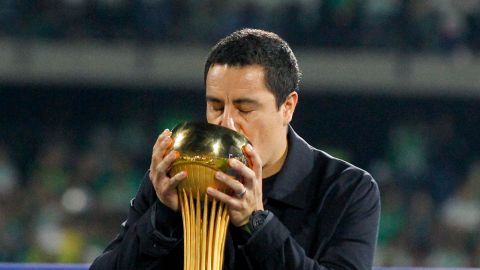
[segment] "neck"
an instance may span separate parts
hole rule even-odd
[[[282,147],[278,148],[283,150],[284,151],[280,151],[277,159],[276,159],[271,163],[263,167],[262,176],[262,178],[266,178],[271,176],[279,172],[281,169],[285,161],[288,151],[288,145],[286,136],[285,135],[285,140],[283,140]]]

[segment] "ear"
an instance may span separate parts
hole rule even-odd
[[[282,105],[283,116],[284,122],[282,123],[286,126],[291,122],[298,100],[298,94],[295,90],[288,95],[286,99]]]

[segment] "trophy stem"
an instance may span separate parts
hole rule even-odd
[[[224,249],[229,219],[228,210],[225,204],[214,199],[209,200],[206,193],[202,199],[198,189],[193,194],[191,190],[182,189],[178,191],[181,205],[184,234],[184,270],[219,270],[223,268],[224,254]]]

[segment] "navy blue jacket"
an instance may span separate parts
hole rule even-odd
[[[265,196],[265,208],[273,212],[273,218],[251,237],[245,237],[240,230],[232,225],[229,226],[225,250],[224,269],[293,269],[371,269],[373,260],[378,230],[380,207],[379,191],[376,183],[370,174],[348,163],[333,157],[309,145],[290,128],[288,134],[288,153],[283,167],[275,177],[272,187]],[[122,224],[120,233],[108,246],[102,255],[97,258],[91,266],[92,269],[183,269],[183,231],[180,213],[171,210],[159,202],[147,173],[135,197],[132,201],[127,220]]]

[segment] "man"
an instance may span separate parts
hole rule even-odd
[[[371,269],[376,240],[380,208],[378,187],[372,177],[364,171],[312,147],[296,134],[290,124],[298,99],[299,70],[296,59],[288,44],[274,33],[252,29],[244,29],[227,36],[214,46],[205,64],[204,76],[207,106],[206,117],[208,122],[230,128],[244,134],[252,144],[247,146],[245,152],[250,162],[249,168],[233,159],[228,164],[239,175],[241,182],[219,171],[215,177],[229,186],[235,195],[228,195],[212,188],[207,189],[208,195],[226,203],[228,207],[231,222],[227,237],[225,251],[225,269]],[[93,263],[91,269],[182,269],[183,257],[182,224],[176,187],[186,176],[185,171],[169,177],[168,169],[179,154],[171,150],[171,131],[165,130],[158,138],[153,149],[151,166],[135,198],[131,203],[130,211],[119,235]]]

